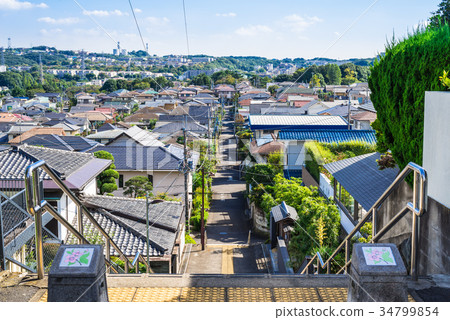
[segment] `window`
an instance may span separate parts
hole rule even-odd
[[[149,175],[147,176],[150,183],[152,183],[153,186],[153,176],[151,175]]]
[[[123,175],[119,175],[119,188],[123,188],[124,184],[123,177]]]

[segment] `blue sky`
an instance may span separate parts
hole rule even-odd
[[[404,36],[417,25],[426,21],[442,0],[319,0],[239,0],[215,1],[185,0],[190,54],[205,54],[217,56],[242,55],[262,56],[270,58],[300,57],[311,58],[319,56],[339,59],[371,57],[383,51],[387,38]],[[119,41],[122,47],[131,50],[143,49],[129,5],[128,0],[0,0],[0,46],[6,47],[8,37],[12,38],[12,46],[23,47],[42,45],[54,46],[60,49],[80,49],[99,52],[111,52],[116,46],[114,41]],[[131,0],[145,41],[149,43],[149,53],[159,55],[188,53],[185,32],[182,0]],[[349,29],[358,17],[375,2],[375,4]],[[101,30],[92,19],[101,25],[106,31]],[[76,3],[77,1],[85,10],[81,9]]]

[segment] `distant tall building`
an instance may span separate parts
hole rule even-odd
[[[13,48],[11,46],[11,39],[9,36],[8,41],[8,49],[9,49]]]

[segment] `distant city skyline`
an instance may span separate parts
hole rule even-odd
[[[185,0],[189,46],[189,53],[186,37],[183,4],[182,0],[155,1],[131,0],[145,44],[149,43],[149,54],[172,55],[203,54],[217,56],[258,56],[270,58],[306,58],[323,57],[342,60],[352,58],[372,58],[384,50],[387,39],[404,37],[427,20],[442,0],[381,0],[339,1],[281,0],[276,2],[264,0],[230,0],[225,2]],[[61,50],[81,50],[110,53],[117,47],[118,41],[125,50],[144,50],[128,1],[122,0],[98,1],[75,0],[69,1],[43,0],[0,0],[0,47],[7,47],[10,37],[12,47],[27,47],[43,45],[55,47]]]

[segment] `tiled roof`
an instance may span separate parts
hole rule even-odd
[[[137,126],[133,126],[125,131],[124,134],[138,143],[144,146],[162,146],[165,144],[163,144],[154,137],[149,131],[145,130],[142,129]]]
[[[10,144],[18,144],[36,135],[43,135],[52,134],[65,136],[64,128],[50,127],[43,128],[39,127],[35,127],[20,135],[9,141]]]
[[[0,152],[0,185],[12,180],[19,180],[23,182],[26,167],[31,164],[39,160],[44,160],[55,173],[65,180],[67,186],[72,189],[81,189],[90,181],[110,164],[111,160],[97,159],[91,154],[38,147],[25,145],[17,147],[9,148]],[[44,188],[54,189],[57,186],[48,179],[47,175],[42,172],[41,177],[44,181]]]
[[[42,135],[36,135],[25,140],[22,142],[29,145],[42,146],[48,148],[70,151],[76,151],[85,152],[95,147],[98,143],[98,142],[79,136],[62,136],[51,134],[46,134]]]
[[[187,122],[186,125],[182,122],[176,122],[168,123],[166,124],[155,128],[152,132],[159,133],[167,133],[171,134],[175,132],[177,132],[183,129],[184,128],[188,131],[192,131],[198,133],[207,133],[208,129],[207,127],[203,126],[191,121],[192,122]]]
[[[98,146],[90,152],[95,152],[101,150],[107,151],[113,155],[115,162],[114,160],[117,170],[178,170],[179,167],[182,160],[168,150],[167,148],[155,146],[148,146],[133,145],[129,146]]]
[[[124,131],[125,130],[119,129],[113,129],[115,130],[111,130],[103,131],[88,135],[87,138],[90,139],[112,139],[116,138],[121,135]]]
[[[47,148],[24,145],[19,147],[22,150],[28,154],[36,159],[41,160],[45,160],[48,165],[53,169],[63,176],[67,176],[94,159],[93,155],[88,153],[84,153],[58,150]]]
[[[375,112],[367,111],[363,111],[365,112],[361,112],[354,115],[352,115],[352,117],[354,120],[363,121],[370,121],[371,123],[377,119],[377,115]]]
[[[296,209],[288,205],[283,201],[281,204],[271,208],[271,213],[273,217],[275,222],[278,222],[285,219],[290,218],[294,220],[298,220],[298,215]]]
[[[346,117],[348,114],[348,104],[344,105],[338,105],[328,109],[318,112],[319,115],[324,114],[328,115],[341,116]],[[350,106],[350,113],[351,113],[358,110],[356,107],[352,106]]]
[[[349,130],[343,129],[339,130],[335,129],[299,129],[295,130],[283,130],[279,132],[278,137],[281,140],[296,140],[303,141],[312,140],[325,143],[338,143],[350,141],[360,141],[375,144],[376,140],[375,131],[371,130]]]
[[[379,198],[395,179],[399,171],[398,168],[388,168],[383,170],[379,170],[376,160],[380,158],[380,153],[372,153],[363,155],[330,163],[323,165],[351,196],[359,203],[360,203],[365,210],[369,210],[372,206]]]
[[[111,130],[117,129],[118,128],[113,125],[109,123],[106,123],[101,126],[101,127],[97,129],[97,132],[101,132]]]
[[[145,240],[146,236],[146,201],[139,199],[125,198],[102,196],[84,197],[83,202],[87,207],[106,210],[110,214],[107,218],[114,220],[133,235]],[[153,248],[160,254],[165,251],[171,253],[179,227],[183,209],[182,203],[178,202],[162,201],[164,202],[152,203],[149,206],[150,242]],[[123,235],[121,240],[120,233],[119,234],[118,245],[131,237]],[[125,246],[125,250],[131,250]]]
[[[53,126],[53,128],[61,128],[65,131],[79,131],[80,129],[80,127],[76,125],[73,125],[69,123],[63,122],[64,123],[60,123]]]
[[[366,110],[366,111],[375,112],[375,113],[377,112],[372,102],[370,101],[366,103],[359,106],[359,109]]]

